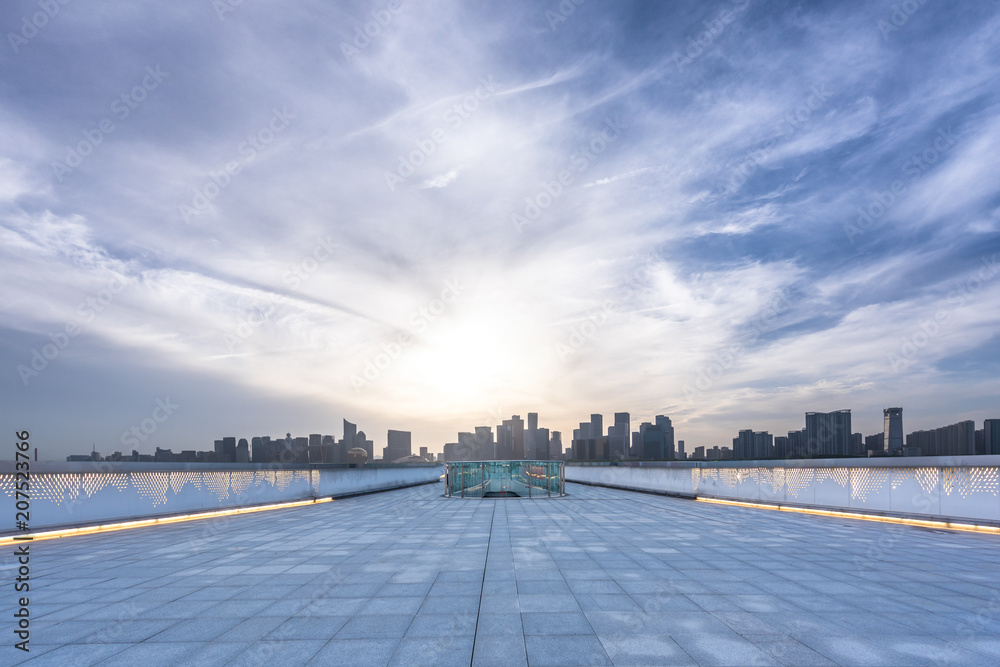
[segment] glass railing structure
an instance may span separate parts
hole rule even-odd
[[[446,463],[445,478],[445,496],[467,498],[496,498],[515,497],[524,498],[559,497],[565,495],[565,464],[560,461],[464,461]]]

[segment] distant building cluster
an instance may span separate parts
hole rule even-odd
[[[285,437],[255,436],[249,441],[230,436],[215,440],[213,449],[206,451],[184,450],[177,452],[157,447],[154,454],[140,454],[134,449],[130,456],[117,451],[103,459],[96,449],[89,455],[70,455],[66,461],[87,461],[183,463],[278,463],[291,465],[314,464],[363,464],[375,461],[373,441],[367,438],[365,432],[357,430],[357,425],[343,419],[343,437],[338,440],[332,435],[311,434],[307,437],[293,437],[289,432]],[[427,452],[427,447],[420,447],[420,456],[414,456],[411,449],[411,435],[410,431],[388,430],[387,445],[382,451],[382,462],[413,462],[432,461],[434,457]]]
[[[527,424],[518,414],[496,426],[496,439],[490,426],[476,426],[472,432],[458,432],[458,441],[444,444],[443,461],[527,460],[557,460],[563,458],[561,432],[538,427],[538,413],[527,413]]]
[[[969,420],[927,431],[914,431],[904,436],[901,406],[883,409],[883,432],[867,436],[852,432],[850,410],[840,410],[828,413],[808,412],[805,416],[805,429],[788,432],[787,436],[773,436],[765,431],[742,430],[733,440],[732,449],[727,448],[702,454],[702,447],[696,448],[693,458],[746,460],[750,459],[823,458],[879,456],[950,456],[1000,454],[1000,419],[985,419],[983,429],[976,430],[974,421]]]

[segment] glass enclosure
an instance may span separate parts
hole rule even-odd
[[[446,462],[445,480],[447,496],[467,498],[540,497],[557,497],[565,495],[565,474],[564,463],[560,461],[483,461],[479,462]]]

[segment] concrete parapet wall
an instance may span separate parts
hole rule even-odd
[[[958,520],[1000,522],[1000,456],[785,460],[722,462],[652,462],[609,464],[566,464],[566,480],[618,488],[734,500],[783,504]]]
[[[32,531],[58,526],[101,523],[309,499],[350,495],[398,488],[437,481],[443,473],[442,465],[398,465],[350,467],[326,466],[283,468],[257,464],[217,464],[69,463],[32,463],[28,487],[30,502],[29,526]],[[24,479],[17,478],[14,461],[0,462],[0,532],[15,531],[16,485]]]

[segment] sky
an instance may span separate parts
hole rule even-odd
[[[902,406],[905,432],[1000,416],[1000,113],[1000,5],[996,2],[822,2],[370,1],[207,0],[154,3],[5,1],[0,14],[0,405],[4,431],[28,430],[41,460],[60,460],[69,453],[129,451],[128,431],[145,423],[138,448],[207,449],[221,436],[342,434],[341,419],[357,423],[382,451],[388,428],[413,431],[413,446],[438,451],[458,433],[532,411],[568,445],[573,427],[593,413],[631,412],[633,425],[667,413],[687,447],[727,445],[741,428],[783,433],[803,427],[805,412],[851,409],[855,432],[881,432],[883,407]]]

